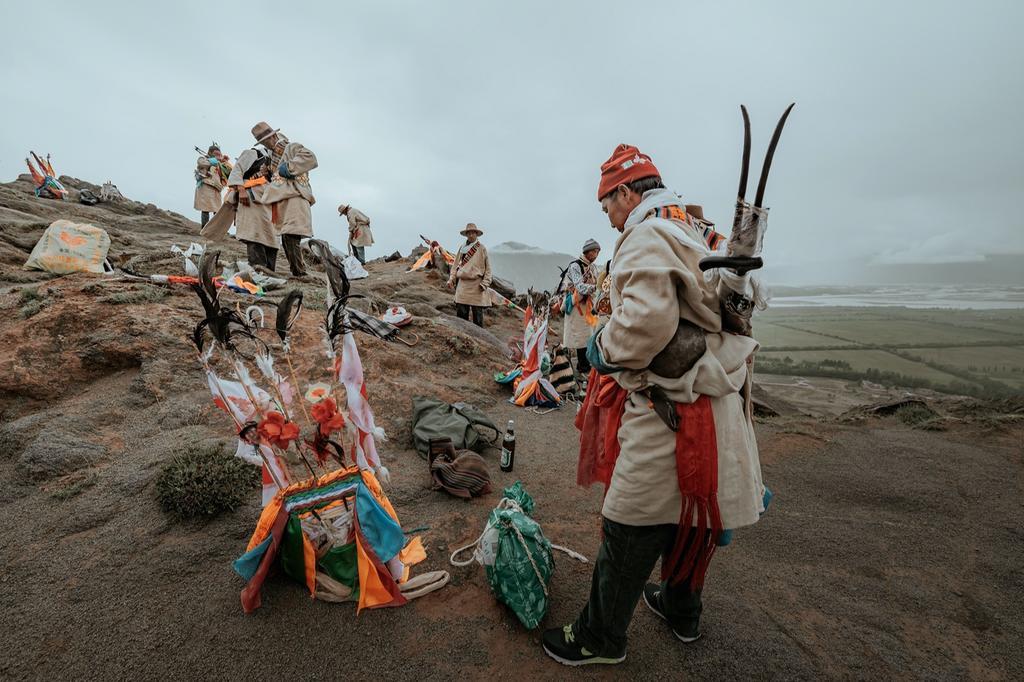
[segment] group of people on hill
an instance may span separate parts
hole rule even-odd
[[[545,631],[541,642],[548,655],[564,664],[617,663],[625,659],[627,630],[639,599],[665,622],[676,639],[687,644],[701,637],[702,587],[715,549],[730,543],[734,529],[756,523],[772,497],[763,483],[752,422],[750,366],[758,344],[749,335],[749,311],[745,322],[723,314],[723,303],[750,296],[749,274],[707,278],[698,265],[721,239],[699,209],[665,187],[651,157],[628,145],[620,145],[601,167],[597,199],[618,236],[610,262],[603,270],[596,265],[602,247],[589,238],[563,276],[564,346],[575,350],[580,370],[589,371],[589,386],[575,423],[581,429],[578,484],[604,483],[602,538],[588,600],[573,623]],[[273,270],[280,238],[293,275],[305,274],[298,240],[312,235],[309,172],[318,166],[314,153],[262,122],[251,129],[257,145],[242,152],[232,167],[214,145],[197,165],[196,209],[213,212],[222,186],[231,190],[226,201],[236,209],[237,237],[246,244],[250,263]],[[456,252],[447,283],[453,289],[458,316],[482,326],[484,309],[490,305],[491,266],[480,228],[470,222],[461,233],[466,241]],[[369,218],[349,205],[338,208],[349,223],[349,242],[356,257],[365,262],[365,247],[373,244]],[[660,582],[648,582],[660,558]]]
[[[232,222],[235,226],[237,239],[245,245],[250,265],[269,274],[275,274],[279,249],[283,249],[292,276],[299,278],[308,276],[300,246],[302,239],[313,236],[311,207],[316,201],[311,189],[309,173],[319,166],[315,154],[301,143],[291,141],[282,133],[265,122],[259,122],[250,130],[256,143],[240,153],[233,165],[216,143],[209,146],[207,154],[198,158],[195,174],[196,184],[194,208],[201,212],[201,225],[206,230],[211,214],[219,214],[223,207],[230,207],[221,227],[225,233]],[[365,214],[348,204],[338,206],[339,215],[348,221],[350,250],[359,261],[365,264],[365,248],[373,244],[370,220]],[[229,191],[222,201],[224,188]]]
[[[307,275],[300,245],[302,239],[313,236],[311,206],[316,202],[310,186],[309,173],[319,166],[314,152],[297,142],[292,142],[282,133],[265,122],[258,122],[251,131],[256,144],[238,154],[234,165],[215,142],[196,162],[194,208],[201,213],[201,228],[205,231],[211,218],[227,205],[229,210],[220,227],[225,234],[231,223],[235,225],[237,239],[246,245],[248,264],[267,274],[275,274],[279,247],[284,249],[292,276],[301,278]],[[461,233],[466,239],[456,255],[450,272],[449,287],[454,289],[457,315],[482,327],[484,308],[490,306],[491,267],[486,248],[477,240],[483,231],[470,222]],[[370,217],[348,203],[338,206],[339,216],[348,221],[348,250],[363,266],[366,262],[366,248],[374,244]]]

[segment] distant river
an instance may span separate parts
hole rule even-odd
[[[942,308],[986,310],[1009,309],[1024,309],[1024,287],[1008,287],[1004,288],[956,286],[892,286],[873,288],[855,287],[846,292],[839,288],[827,293],[775,296],[770,300],[770,307],[902,307],[922,309]]]

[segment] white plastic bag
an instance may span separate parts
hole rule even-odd
[[[343,264],[346,276],[351,280],[366,278],[368,277],[368,273],[356,257],[351,255],[343,256]]]

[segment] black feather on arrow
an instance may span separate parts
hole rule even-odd
[[[220,250],[209,252],[204,252],[200,260],[199,268],[199,273],[200,285],[205,291],[210,301],[216,304],[219,293],[215,284],[214,278],[219,274],[219,262]]]
[[[226,350],[237,352],[248,358],[252,355],[244,353],[235,341],[236,337],[250,341],[264,350],[268,350],[265,343],[255,335],[251,321],[244,317],[234,310],[220,305],[218,298],[219,294],[214,279],[216,270],[219,266],[219,251],[203,254],[199,266],[200,284],[194,284],[193,288],[203,305],[205,318],[197,324],[193,331],[192,341],[199,352],[203,352],[207,333]]]
[[[343,264],[334,253],[329,244],[322,240],[311,239],[307,242],[311,250],[324,265],[331,292],[336,299],[343,299],[348,297],[350,290],[350,283],[345,272]]]
[[[301,311],[303,300],[303,292],[299,289],[294,289],[289,291],[278,305],[275,328],[276,326],[276,331],[282,342],[286,342],[288,334]]]

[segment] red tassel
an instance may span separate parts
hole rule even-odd
[[[701,396],[695,403],[675,405],[681,427],[676,435],[676,452],[677,474],[682,501],[679,525],[673,546],[662,566],[662,579],[676,586],[687,578],[691,589],[699,589],[703,584],[706,572],[717,545],[718,537],[723,529],[717,498],[717,444],[713,414],[709,397]]]

